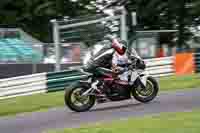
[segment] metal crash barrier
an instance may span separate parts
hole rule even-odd
[[[74,69],[62,71],[61,72],[41,73],[30,75],[16,77],[5,79],[1,79],[0,82],[0,100],[5,99],[12,98],[20,96],[24,96],[36,94],[41,93],[46,93],[50,92],[63,91],[65,87],[69,86],[71,83],[76,82],[82,79],[87,78],[87,75],[81,72],[79,68],[74,68]],[[157,77],[172,75],[174,74],[173,63],[174,59],[173,58],[175,57],[165,57],[163,58],[147,59],[145,61],[147,65],[147,70],[152,76]]]

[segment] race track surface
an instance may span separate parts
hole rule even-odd
[[[63,128],[68,127],[78,127],[81,125],[105,121],[122,119],[132,117],[137,117],[146,115],[155,114],[162,112],[173,112],[186,111],[191,110],[196,108],[200,108],[200,89],[195,89],[193,90],[187,91],[169,92],[161,93],[155,100],[150,103],[146,104],[139,103],[134,100],[130,100],[126,101],[111,103],[102,104],[95,107],[89,112],[80,113],[76,113],[71,111],[67,108],[59,108],[51,109],[46,112],[38,112],[21,114],[14,117],[0,117],[0,132],[3,133],[44,133],[44,131],[51,129]]]

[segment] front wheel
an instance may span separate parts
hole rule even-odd
[[[66,106],[67,106],[72,110],[76,112],[83,112],[87,111],[94,106],[96,98],[94,98],[96,97],[91,95],[89,96],[81,96],[81,93],[84,88],[84,87],[78,84],[75,84],[68,88],[66,88],[65,93],[65,102]]]
[[[146,103],[152,101],[157,95],[159,90],[159,86],[157,81],[152,77],[148,77],[147,80],[146,88],[144,89],[141,88],[140,85],[136,88],[135,87],[132,91],[133,93],[133,97],[138,101],[143,102],[141,103]]]

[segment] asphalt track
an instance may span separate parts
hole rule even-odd
[[[26,113],[18,115],[15,117],[0,117],[0,132],[3,133],[43,133],[51,129],[58,129],[68,127],[78,127],[81,125],[88,124],[96,122],[100,122],[113,120],[124,119],[131,117],[140,117],[140,116],[156,114],[163,112],[176,112],[189,111],[196,108],[200,108],[200,89],[195,89],[187,91],[169,92],[165,92],[160,94],[155,100],[150,103],[146,104],[139,103],[134,100],[131,100],[120,102],[101,104],[93,108],[91,111],[82,113],[76,113],[71,111],[67,108],[57,108],[51,109],[45,112]]]

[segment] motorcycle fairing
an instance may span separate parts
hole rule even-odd
[[[147,81],[148,75],[143,75],[145,76],[140,77],[140,79],[143,85],[146,87],[146,83]]]
[[[132,71],[130,72],[131,74],[131,78],[130,82],[133,84],[135,82],[139,75],[138,75],[137,71]]]
[[[141,82],[139,83],[143,83],[142,84],[145,88],[146,86],[147,79],[149,75],[145,72],[143,72],[139,74],[138,73],[137,71],[132,71],[131,74],[131,79],[130,83],[133,84],[134,84],[135,81],[139,78],[139,79]]]

